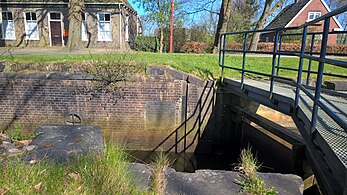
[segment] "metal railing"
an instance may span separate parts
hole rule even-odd
[[[151,153],[155,151],[160,148],[163,144],[167,142],[174,137],[175,139],[174,143],[165,150],[166,154],[170,152],[174,149],[175,154],[185,153],[187,149],[189,149],[201,136],[202,131],[204,126],[205,120],[208,119],[208,114],[212,112],[214,108],[215,98],[215,94],[214,81],[207,81],[203,89],[193,112],[190,116],[183,121],[181,125],[180,125],[173,131],[160,143],[151,151]],[[187,137],[193,133],[195,131],[194,137],[191,141],[191,143],[187,144]],[[179,146],[183,141],[183,149],[179,152]],[[189,123],[193,123],[191,128],[187,129]],[[184,129],[184,132],[180,135],[181,130]]]
[[[303,92],[314,102],[311,119],[311,132],[315,132],[318,113],[318,108],[321,108],[325,112],[341,127],[347,132],[347,122],[335,113],[320,100],[322,89],[323,75],[341,78],[347,78],[347,75],[345,75],[334,73],[324,73],[324,65],[327,64],[338,67],[347,68],[347,63],[346,61],[327,58],[327,54],[331,55],[334,53],[327,53],[328,34],[333,34],[346,33],[345,31],[337,32],[329,32],[330,22],[334,16],[343,13],[347,11],[347,5],[335,10],[316,19],[297,27],[280,28],[260,30],[237,32],[223,33],[220,38],[219,66],[222,68],[221,78],[223,79],[225,69],[229,69],[236,70],[241,72],[241,88],[243,88],[246,73],[254,74],[271,78],[270,79],[270,99],[272,98],[274,89],[275,79],[288,81],[296,88],[295,93],[295,100],[294,109],[298,108],[300,97],[300,92]],[[273,52],[255,51],[247,50],[248,36],[254,33],[275,33],[274,40]],[[246,58],[248,53],[259,54],[272,54],[272,61],[271,74],[250,70],[245,68],[246,62]],[[281,48],[284,35],[285,36],[297,36],[302,35],[301,42],[301,48],[300,52],[294,51],[282,51]],[[238,52],[243,54],[242,68],[238,68],[225,65],[225,56],[229,53],[238,53]],[[243,50],[227,49],[227,37],[232,35],[243,35]],[[298,69],[293,68],[281,67],[280,62],[281,56],[295,56],[300,58]],[[305,85],[302,82],[302,76],[303,72],[307,73],[306,85],[309,84],[311,74],[316,74],[317,78],[314,95],[312,95]],[[281,76],[279,74],[279,69],[283,69],[297,72],[297,79]],[[315,38],[317,34],[322,34],[321,48],[321,52],[313,52]],[[324,21],[322,32],[308,32],[310,26],[315,25],[319,21]],[[312,36],[311,44],[309,53],[305,51],[307,39],[308,35]],[[318,71],[312,71],[312,61],[318,62]],[[303,69],[304,59],[308,59],[309,63],[307,71]],[[302,33],[295,33],[289,34],[284,32],[291,30],[302,30]],[[313,55],[319,53],[319,57]],[[345,56],[347,54],[335,54]]]
[[[347,57],[346,53],[327,52],[328,38],[334,35],[342,34],[346,36],[347,31],[330,31],[330,24],[336,15],[347,12],[347,5],[346,5],[316,19],[296,27],[280,28],[260,30],[237,32],[223,33],[220,38],[219,59],[218,63],[221,68],[221,81],[223,82],[226,69],[239,71],[241,75],[240,83],[241,93],[247,94],[248,86],[245,90],[245,74],[258,75],[269,78],[269,88],[265,89],[268,96],[263,96],[269,99],[268,105],[275,104],[277,96],[274,97],[274,91],[275,83],[279,82],[282,85],[289,86],[295,94],[293,101],[289,103],[291,107],[290,112],[300,131],[303,137],[310,156],[313,156],[315,162],[313,164],[321,177],[320,181],[324,184],[329,194],[342,194],[347,192],[344,179],[335,179],[337,175],[343,177],[346,172],[347,157],[346,146],[347,141],[344,136],[340,136],[337,141],[330,139],[327,135],[324,135],[325,142],[320,140],[323,137],[320,132],[336,133],[336,129],[342,132],[346,135],[347,131],[347,126],[346,113],[339,113],[342,109],[336,109],[336,105],[332,105],[326,98],[325,93],[336,95],[341,97],[346,96],[335,92],[329,92],[323,89],[323,77],[327,76],[342,79],[346,79],[347,75],[342,74],[335,69],[330,72],[325,72],[325,64],[343,70],[347,70],[347,58],[340,59],[343,57]],[[249,37],[255,33],[274,33],[274,38],[272,51],[252,51],[247,48],[249,41]],[[271,55],[271,73],[261,72],[255,70],[246,63],[248,54],[264,54]],[[285,37],[294,37],[292,36],[300,37],[301,46],[299,51],[286,51],[282,48]],[[233,36],[243,37],[243,46],[242,50],[228,48],[227,38]],[[295,57],[299,58],[298,67],[281,66],[281,60],[283,56]],[[237,67],[233,64],[226,64],[229,62],[227,56],[232,53],[242,53],[242,62],[241,66]],[[281,70],[293,71],[298,78],[294,79],[289,76],[281,76]],[[311,26],[314,26],[323,21],[323,29],[316,33],[317,29],[312,32]],[[314,50],[317,36],[321,36],[319,53]],[[316,82],[314,87],[309,85],[313,74],[316,78]],[[336,125],[335,130],[326,125],[321,125],[326,118],[330,126]],[[317,63],[318,71],[313,71],[313,62]],[[303,69],[305,61],[308,61],[307,68]],[[312,101],[313,105],[308,105],[307,100]],[[331,58],[330,55],[334,55],[341,58]],[[335,141],[339,143],[337,148],[335,143],[328,145]],[[307,74],[306,80],[303,80],[304,73]],[[344,150],[338,155],[339,150]],[[298,31],[294,33],[290,33],[290,31]],[[337,160],[339,164],[334,164]],[[303,104],[306,110],[304,111]]]

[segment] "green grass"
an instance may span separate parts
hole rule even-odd
[[[0,169],[0,192],[7,191],[7,194],[148,194],[152,193],[137,188],[132,179],[127,168],[127,158],[122,148],[112,145],[106,145],[103,156],[99,157],[94,157],[88,156],[82,157],[65,165],[54,164],[42,162],[39,162],[33,165],[26,164],[17,158],[8,160]]]
[[[136,61],[144,63],[146,65],[154,65],[167,66],[204,78],[219,78],[221,73],[221,69],[218,65],[218,55],[204,54],[164,54],[137,52],[124,54],[70,54],[48,55],[4,55],[0,56],[0,60],[4,60],[9,62],[12,64],[42,64],[48,66],[63,65],[68,66],[72,66],[76,64],[83,64],[89,61],[100,61],[118,60],[123,57]],[[246,61],[246,69],[271,74],[272,57],[253,57],[249,56]],[[299,61],[298,58],[288,57],[281,57],[281,67],[298,68]],[[241,68],[242,60],[242,56],[227,56],[225,60],[226,65],[234,67]],[[325,70],[326,73],[334,73],[347,75],[347,69],[326,65]],[[295,78],[297,77],[296,71],[280,70],[280,76]],[[240,72],[232,70],[226,70],[225,77],[236,78],[240,77]],[[317,71],[318,64],[314,61],[312,68],[313,71]],[[326,75],[325,80],[339,80],[339,78],[327,77]],[[304,69],[307,69],[308,64],[308,60],[305,60]],[[304,74],[302,78],[306,78],[306,74]]]
[[[263,179],[259,178],[257,170],[261,167],[257,160],[253,155],[249,146],[247,149],[243,149],[241,152],[240,158],[241,160],[240,165],[238,168],[242,175],[242,179],[239,181],[237,181],[241,186],[242,189],[241,192],[246,194],[255,195],[273,195],[277,194],[273,187],[270,188],[266,186],[265,182]]]

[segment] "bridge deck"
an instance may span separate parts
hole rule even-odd
[[[317,130],[321,136],[330,147],[336,156],[341,162],[346,169],[347,167],[347,132],[342,128],[320,108],[318,112]],[[233,88],[238,90],[234,90],[234,92],[243,94],[252,92],[253,93],[258,94],[258,96],[251,95],[257,98],[257,101],[266,105],[275,108],[270,101],[265,101],[260,99],[270,97],[270,81],[245,79],[244,86],[244,90],[241,90],[240,80],[232,79],[225,79],[225,84],[232,84]],[[331,110],[347,121],[347,98],[325,93],[321,93],[321,101],[325,103]],[[274,99],[280,101],[279,104],[283,103],[289,106],[293,106],[295,97],[295,87],[279,82],[275,82],[274,91]],[[302,91],[299,104],[300,109],[304,115],[300,117],[306,117],[306,120],[311,121],[313,101],[307,96]],[[310,91],[314,96],[314,90]],[[287,108],[288,111],[291,108]]]

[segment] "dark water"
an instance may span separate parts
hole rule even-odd
[[[171,163],[172,161],[172,166],[176,171],[183,172],[195,172],[195,170],[203,169],[220,170],[225,170],[229,171],[233,170],[238,163],[238,159],[236,155],[225,154],[221,152],[218,152],[210,154],[203,154],[187,153],[179,155],[172,153],[168,153],[168,157]],[[149,164],[154,161],[155,157],[160,153],[158,152],[141,151],[135,150],[130,150],[132,151],[127,151],[132,161],[136,162]],[[267,168],[263,168],[262,172],[271,172],[272,169],[267,170]]]

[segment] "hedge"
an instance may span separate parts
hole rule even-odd
[[[327,48],[327,52],[330,53],[347,54],[347,45],[343,44],[336,44],[332,45],[328,45]],[[295,43],[282,43],[281,51],[295,51],[299,52],[301,49],[301,44]],[[263,42],[259,43],[258,42],[257,51],[271,52],[273,51],[274,43],[270,42],[266,43],[261,43]],[[227,49],[240,50],[244,49],[243,48],[243,44],[241,43],[234,43],[230,44],[227,44]],[[320,52],[321,48],[321,45],[317,43],[314,47],[314,52]],[[305,51],[310,51],[310,45],[306,45]]]
[[[190,42],[186,42],[182,48],[181,52],[188,53],[195,53],[199,54],[204,53],[208,53],[210,49],[209,46],[209,44],[204,42],[198,42],[188,41]]]
[[[159,42],[157,37],[153,36],[139,36],[136,38],[135,45],[135,50],[139,51],[154,52],[158,52],[159,50]]]

